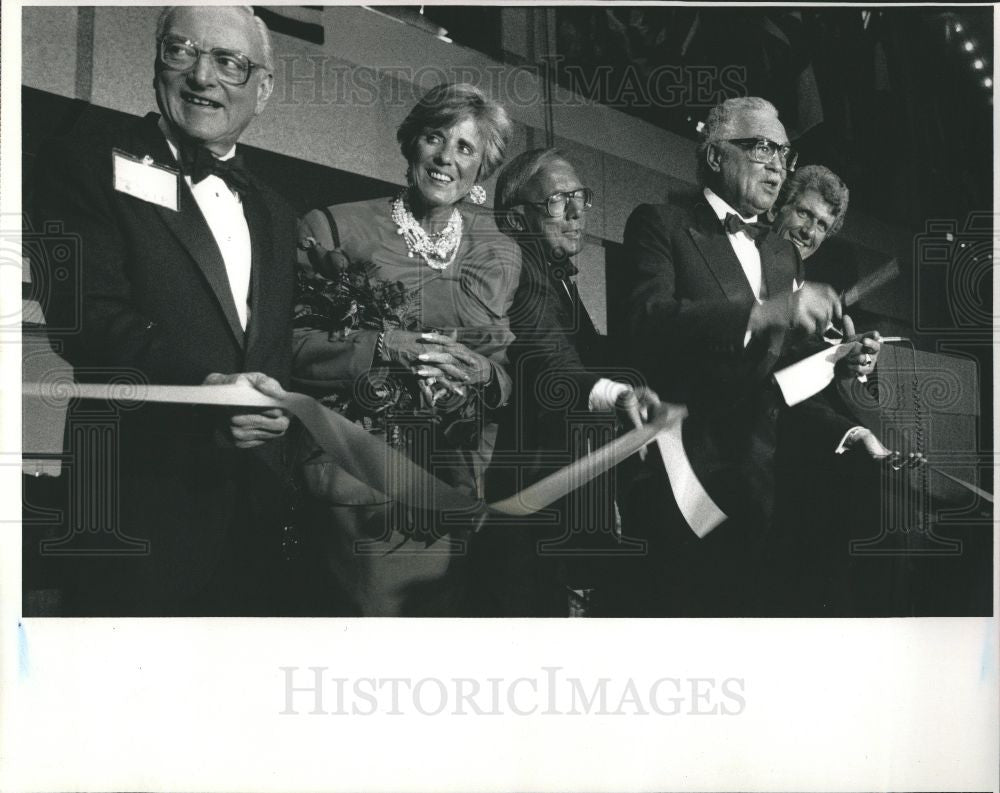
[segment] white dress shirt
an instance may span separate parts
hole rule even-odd
[[[762,302],[761,296],[762,268],[760,254],[755,241],[742,229],[735,234],[725,233],[739,261],[756,300],[758,304]],[[728,213],[743,217],[725,201],[710,189],[706,187],[703,192],[709,205],[722,224]],[[748,346],[753,334],[748,327],[745,333],[743,343],[744,347]],[[742,218],[747,223],[754,223],[757,219],[757,214],[749,218]]]
[[[754,240],[742,229],[735,234],[725,233],[740,263],[757,302],[761,302],[762,267],[760,253]],[[757,222],[757,214],[748,218],[744,218],[724,200],[708,188],[704,188],[704,196],[721,223],[725,221],[727,214],[735,214],[748,224]]]
[[[753,292],[757,302],[761,303],[762,264],[759,251],[754,240],[742,229],[735,234],[726,234],[741,265]],[[757,219],[756,215],[745,219],[725,201],[707,187],[703,190],[705,197],[720,222],[724,222],[727,214],[732,213],[743,219],[747,223],[754,223]],[[865,428],[858,426],[847,430],[834,452],[842,455],[848,448],[848,443],[857,432]],[[744,348],[748,345],[752,336],[748,327],[744,337]],[[793,280],[793,291],[801,288],[802,284]]]
[[[219,176],[210,175],[193,185],[190,176],[185,175],[185,180],[212,233],[223,259],[236,309],[241,325],[245,331],[248,325],[252,252],[250,233],[240,198]],[[172,139],[169,130],[161,116],[159,125],[175,158],[179,161],[179,148]],[[235,146],[219,159],[227,160],[235,156]]]

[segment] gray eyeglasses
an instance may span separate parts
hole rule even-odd
[[[778,156],[783,167],[789,172],[794,172],[798,154],[790,146],[777,143],[769,139],[761,137],[749,138],[729,139],[725,141],[738,146],[748,152],[751,159],[758,163],[767,164],[773,161],[774,157]]]
[[[570,200],[578,211],[585,212],[593,206],[593,192],[590,188],[584,187],[570,192],[556,192],[549,196],[543,201],[522,201],[521,204],[527,204],[535,206],[544,207],[549,217],[558,218],[563,216]]]
[[[194,67],[202,55],[209,55],[219,79],[231,85],[240,86],[247,84],[254,68],[263,68],[263,64],[254,63],[248,56],[238,51],[222,48],[202,49],[194,42],[182,37],[173,35],[165,35],[159,39],[159,55],[161,63],[170,70],[185,71]]]

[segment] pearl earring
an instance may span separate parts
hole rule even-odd
[[[477,205],[481,206],[485,204],[487,198],[485,189],[480,184],[475,184],[471,189],[468,195],[471,202]]]

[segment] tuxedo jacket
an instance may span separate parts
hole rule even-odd
[[[547,263],[536,246],[521,244],[522,262],[518,285],[510,311],[511,329],[516,337],[507,350],[513,387],[512,398],[502,417],[489,488],[497,497],[509,494],[567,463],[572,453],[569,426],[573,416],[584,417],[588,414],[588,395],[601,375],[595,370],[603,364],[603,339],[597,332],[563,267]]]
[[[62,262],[52,257],[32,263],[38,283],[45,284],[44,309],[51,337],[81,381],[199,385],[210,372],[262,371],[286,384],[289,376],[296,226],[294,213],[279,196],[255,178],[242,200],[252,245],[249,324],[245,332],[240,325],[220,249],[182,176],[175,176],[180,200],[176,211],[115,188],[113,150],[178,170],[154,113],[123,124],[95,123],[85,116],[67,136],[51,142],[39,153],[31,203],[35,228],[59,232],[72,241],[72,254]],[[280,444],[269,443],[252,452],[237,450],[225,441],[225,416],[220,409],[152,406],[106,406],[115,446],[102,453],[103,474],[83,489],[110,488],[112,513],[96,527],[101,538],[111,531],[149,544],[145,552],[76,566],[85,572],[74,596],[86,611],[144,614],[180,612],[185,602],[204,602],[204,592],[224,589],[264,559],[246,549],[272,547],[277,558],[280,545],[264,535],[279,528],[268,521],[279,498],[274,486],[282,455]],[[72,436],[84,410],[89,418],[101,413],[101,407],[82,401],[68,419],[68,436]],[[80,449],[71,447],[70,467],[83,465]],[[219,608],[239,612],[241,604]]]
[[[595,446],[608,442],[614,431],[614,416],[588,412],[588,397],[599,377],[617,374],[608,370],[606,341],[597,331],[568,276],[576,270],[563,263],[548,263],[531,240],[521,243],[522,266],[509,318],[515,339],[508,350],[513,386],[512,399],[502,417],[487,483],[489,500],[505,497],[555,471],[587,452],[587,437]],[[566,585],[576,588],[593,586],[600,573],[595,562],[601,559],[601,545],[615,545],[612,477],[604,475],[578,489],[542,513],[510,522],[495,520],[477,539],[472,551],[481,564],[481,593],[492,598],[486,613],[504,616],[559,616],[566,612]]]
[[[701,194],[695,200],[669,205],[637,207],[627,222],[624,238],[631,287],[628,310],[630,346],[638,366],[663,400],[686,404],[690,413],[684,428],[685,447],[694,468],[711,496],[728,516],[744,518],[749,525],[766,528],[770,522],[774,498],[773,464],[776,422],[785,406],[771,375],[789,349],[802,341],[784,330],[759,334],[743,345],[755,297],[722,225]],[[758,239],[762,272],[762,291],[767,298],[789,293],[795,280],[802,278],[802,261],[792,245],[770,231]],[[809,405],[813,425],[827,440],[831,454],[852,422],[821,405]]]
[[[560,365],[602,370],[611,364],[606,336],[599,333],[579,295],[576,284],[571,279],[577,272],[577,267],[568,260],[561,262],[549,262],[543,254],[542,246],[529,239],[520,241],[522,270],[512,310],[512,322],[518,337],[514,354],[523,356],[538,349],[537,366]],[[546,359],[546,351],[551,357]]]

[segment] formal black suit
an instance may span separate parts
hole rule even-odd
[[[55,223],[79,242],[62,271],[51,261],[35,262],[36,275],[49,289],[44,309],[53,338],[81,381],[198,384],[211,372],[261,371],[285,383],[289,377],[296,227],[294,214],[279,196],[255,179],[242,199],[253,248],[247,332],[241,327],[219,247],[182,176],[178,212],[115,190],[112,149],[177,168],[155,115],[119,125],[93,123],[86,115],[66,137],[54,141],[39,154],[32,204],[35,229]],[[267,612],[272,565],[280,556],[282,444],[272,442],[250,452],[235,449],[225,438],[225,415],[218,409],[171,406],[128,406],[115,410],[88,401],[79,404],[69,417],[69,432],[112,416],[110,445],[95,459],[83,460],[80,444],[71,444],[71,464],[107,467],[93,482],[110,498],[120,533],[148,543],[148,552],[132,556],[133,543],[120,542],[125,555],[69,556],[65,566],[74,572],[65,587],[68,614],[229,614]],[[114,518],[90,539],[105,546]],[[78,535],[66,548],[80,550],[88,539]]]
[[[507,351],[515,390],[501,429],[502,439],[498,440],[498,448],[528,455],[519,459],[522,484],[536,481],[550,453],[568,449],[566,412],[586,413],[588,396],[601,374],[595,372],[605,365],[604,345],[606,341],[597,331],[571,280],[576,269],[569,260],[553,264],[544,259],[541,248],[530,240],[520,245],[522,264],[518,285],[510,311],[511,328],[516,338]]]
[[[648,538],[651,551],[633,580],[623,582],[623,607],[636,613],[694,615],[754,613],[773,582],[762,579],[774,504],[774,462],[776,422],[785,404],[770,377],[786,348],[796,340],[784,331],[769,332],[744,341],[755,296],[722,225],[702,195],[689,202],[663,206],[642,205],[633,212],[625,228],[625,259],[630,269],[629,343],[637,365],[663,400],[686,404],[690,412],[684,427],[685,448],[706,490],[730,518],[700,541],[682,520],[667,486],[658,454],[654,451],[626,497],[626,531]],[[773,298],[790,292],[801,271],[801,260],[791,244],[768,232],[757,240],[762,270],[762,294]],[[827,432],[831,453],[851,422],[821,409],[815,421]]]
[[[490,499],[504,497],[548,475],[588,451],[587,442],[594,448],[613,438],[615,416],[591,413],[587,398],[600,377],[620,378],[627,373],[625,366],[611,367],[606,338],[598,333],[571,277],[577,270],[568,259],[548,262],[536,240],[521,240],[522,268],[510,315],[515,341],[508,349],[514,393],[502,420],[488,480]],[[493,581],[488,587],[500,595],[493,612],[517,616],[566,615],[568,587],[579,589],[599,586],[606,550],[620,550],[615,533],[614,481],[608,474],[584,486],[532,519],[491,523],[475,547],[485,564],[484,580]]]

